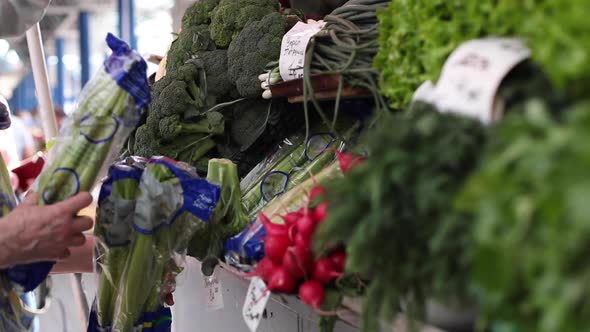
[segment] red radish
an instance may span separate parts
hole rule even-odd
[[[341,250],[337,250],[330,254],[329,258],[333,266],[335,271],[340,273],[344,272],[346,264],[346,253],[344,250],[340,249]]]
[[[265,257],[268,257],[274,264],[281,265],[283,257],[286,251],[290,244],[290,240],[286,237],[282,236],[268,236],[264,242],[264,251]]]
[[[315,208],[312,212],[312,216],[313,220],[317,223],[321,223],[322,222],[326,219],[328,211],[328,203],[326,202],[320,202]]]
[[[341,273],[335,271],[335,269],[330,259],[328,258],[323,258],[316,261],[314,265],[313,279],[323,284],[329,284],[342,275]]]
[[[322,284],[314,280],[310,280],[303,283],[299,288],[299,296],[303,302],[309,305],[315,309],[319,311],[325,300],[325,292]]]
[[[311,251],[307,248],[293,246],[288,248],[283,259],[282,264],[287,270],[292,277],[296,279],[301,279],[307,277],[313,269],[313,257]]]
[[[248,278],[257,276],[259,277],[266,282],[268,282],[270,276],[272,272],[273,272],[277,265],[267,257],[265,257],[257,264],[256,269],[253,273],[251,273],[243,275],[243,277]]]
[[[297,222],[297,229],[298,233],[307,238],[311,238],[311,237],[315,231],[316,227],[316,224],[313,219],[309,216],[302,216]]]
[[[323,187],[319,185],[316,185],[311,191],[309,194],[309,202],[313,202],[315,199],[324,195],[327,193],[327,190]]]
[[[268,282],[268,289],[273,292],[292,293],[296,290],[297,286],[296,282],[289,274],[286,269],[282,266],[277,266],[274,270],[271,275]]]
[[[302,234],[299,232],[295,235],[294,239],[295,245],[299,247],[306,248],[310,248],[311,243],[311,239],[310,237],[306,237]]]
[[[348,173],[350,170],[364,162],[366,159],[364,156],[358,155],[351,153],[344,153],[337,150],[335,150],[340,166],[341,169],[343,173],[344,174]]]
[[[286,225],[290,226],[296,224],[298,219],[302,217],[304,215],[298,212],[292,212],[283,216],[282,218],[285,222]]]
[[[293,225],[289,226],[288,236],[291,241],[293,242],[295,241],[295,237],[298,232],[297,227],[296,225]]]
[[[310,211],[308,206],[305,206],[301,208],[297,211],[302,215],[300,216],[308,216]]]
[[[286,225],[282,225],[274,223],[265,215],[263,213],[259,213],[259,218],[261,221],[266,232],[267,236],[288,236],[288,228]]]

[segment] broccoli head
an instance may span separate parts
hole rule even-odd
[[[155,156],[165,156],[178,161],[182,161],[191,164],[195,164],[215,147],[215,141],[202,134],[197,134],[185,137],[181,140],[173,142],[163,142],[159,140],[154,131],[150,129],[146,124],[138,128],[135,135],[134,151],[136,155],[148,158]]]
[[[136,130],[135,134],[134,147],[133,147],[135,155],[150,158],[159,154],[158,151],[158,142],[154,131],[150,129],[147,125],[142,125]]]
[[[231,100],[232,91],[235,90],[235,86],[229,78],[228,73],[228,63],[227,50],[216,50],[212,51],[207,51],[199,52],[195,57],[196,60],[201,60],[206,73],[207,91],[207,96],[215,98],[216,103],[227,101]]]
[[[200,0],[195,3],[188,8],[185,12],[182,19],[182,28],[187,29],[191,27],[205,24],[209,24],[211,20],[211,13],[218,4],[220,0]]]
[[[230,81],[235,82],[238,91],[241,96],[247,98],[259,97],[261,93],[260,82],[258,77],[264,70],[268,63],[279,59],[281,47],[282,39],[285,33],[286,24],[286,20],[280,13],[272,13],[265,16],[262,20],[250,23],[241,31],[237,37],[230,45],[228,52],[228,57],[229,75]]]
[[[167,63],[166,67],[167,71],[175,70],[182,66],[188,60],[199,51],[211,50],[215,50],[215,45],[211,39],[208,26],[206,25],[200,25],[198,26],[191,26],[181,31],[176,39],[172,43],[167,56]]]
[[[194,81],[187,83],[183,81],[177,80],[172,82],[163,89],[158,99],[154,101],[154,113],[157,113],[158,117],[162,118],[178,114],[183,114],[192,109],[202,110],[205,106],[204,100],[200,98],[200,92],[199,88]]]
[[[163,140],[173,140],[183,135],[202,134],[215,134],[219,135],[224,133],[224,119],[221,114],[214,112],[210,112],[201,120],[195,123],[183,122],[180,115],[175,115],[164,118],[159,122],[159,133]]]
[[[278,2],[275,0],[222,0],[212,13],[210,27],[211,37],[217,46],[222,47],[228,47],[231,43],[248,23],[260,20],[266,15],[278,11]]]

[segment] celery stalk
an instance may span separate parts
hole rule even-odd
[[[318,174],[322,170],[335,160],[335,153],[332,151],[324,151],[324,152],[304,168],[295,172],[291,177],[287,187],[287,191],[292,189],[306,180]]]
[[[294,168],[300,167],[306,162],[305,151],[306,147],[304,141],[293,150],[289,154],[285,155],[283,159],[273,167],[271,171],[281,171],[289,174]],[[250,214],[255,213],[262,201],[262,195],[260,189],[260,179],[258,179],[255,185],[242,197],[242,203],[246,211]]]
[[[120,247],[111,247],[105,248],[105,252],[101,258],[101,263],[103,270],[99,277],[97,296],[97,316],[100,326],[111,326],[113,319],[116,296],[118,288],[129,251],[129,246],[122,246]],[[113,182],[111,195],[110,199],[116,200],[121,199],[129,201],[135,201],[139,184],[137,180],[133,179],[122,179]],[[126,218],[128,216],[121,216],[109,206],[105,208],[97,210],[97,226],[101,225],[105,219],[110,219],[120,217]],[[95,227],[96,235],[105,243],[104,234],[101,234],[102,227]],[[127,220],[122,220],[119,222],[124,222]]]
[[[317,183],[322,184],[331,179],[341,176],[343,176],[338,163],[333,163],[326,167],[312,178],[309,178],[283,195],[274,200],[264,207],[262,211],[265,215],[270,216],[272,221],[276,223],[282,224],[283,220],[279,217],[285,213],[283,213],[285,208],[289,211],[294,211],[304,206],[307,202],[308,194]]]
[[[41,204],[58,202],[63,200],[79,191],[87,191],[92,188],[100,170],[111,149],[114,138],[104,141],[99,140],[109,137],[115,126],[114,117],[120,120],[128,110],[129,94],[117,85],[108,75],[104,74],[91,81],[91,85],[85,93],[86,98],[81,99],[78,109],[73,116],[72,127],[68,136],[63,137],[59,155],[54,158],[51,167],[47,168],[41,176],[39,184],[39,192],[42,193]],[[79,188],[71,188],[74,172],[76,173]],[[89,139],[98,141],[93,143]],[[100,92],[99,88],[105,89]],[[92,122],[87,124],[82,122]]]
[[[151,234],[145,234],[141,232],[135,232],[135,238],[125,265],[125,279],[120,281],[119,298],[117,299],[113,329],[121,331],[130,331],[141,315],[150,295],[150,291],[161,277],[165,265],[172,254],[171,247],[173,241],[170,237],[171,227],[165,224]],[[147,209],[147,216],[154,219],[153,222],[169,222],[180,207],[174,197],[166,197],[162,194],[154,202],[149,194],[159,190],[153,186],[164,185],[170,185],[180,189],[180,181],[162,164],[149,164],[144,172],[140,186],[138,202],[136,209],[135,219],[141,217],[137,212],[141,209]]]
[[[221,186],[221,194],[217,207],[214,211],[210,221],[206,224],[199,227],[191,241],[188,250],[189,255],[202,260],[202,271],[204,275],[209,276],[212,274],[219,260],[223,255],[223,246],[226,239],[238,233],[247,226],[250,220],[241,203],[241,193],[239,179],[236,165],[229,160],[223,159],[210,159],[207,176],[207,182]]]

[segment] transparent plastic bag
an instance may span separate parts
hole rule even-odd
[[[107,37],[107,43],[113,52],[92,80],[87,83],[80,95],[76,109],[66,121],[48,155],[44,169],[34,187],[40,195],[41,204],[51,204],[68,198],[79,192],[91,190],[98,178],[106,173],[108,166],[117,158],[122,147],[130,133],[134,130],[141,118],[145,108],[150,103],[150,93],[147,78],[147,65],[139,54],[122,41],[110,34]]]
[[[334,153],[328,149],[337,147],[338,141],[335,135],[329,132],[318,131],[312,134],[306,141],[302,135],[298,135],[286,140],[279,147],[275,153],[260,163],[242,182],[248,181],[247,185],[241,185],[248,188],[244,193],[242,200],[244,207],[251,217],[255,217],[258,212],[267,204],[305,180],[309,175],[311,171],[319,171],[334,159]]]
[[[97,238],[97,263],[99,267],[97,296],[96,297],[96,312],[98,326],[110,326],[112,323],[118,285],[128,256],[133,236],[132,227],[137,195],[139,190],[139,182],[148,160],[140,158],[128,158],[122,162],[116,163],[109,169],[109,173],[101,188],[96,216],[95,234]]]
[[[40,194],[40,204],[52,204],[68,198],[79,192],[90,191],[98,178],[105,174],[108,167],[117,157],[128,136],[134,129],[140,120],[146,106],[150,101],[150,93],[147,77],[147,64],[137,52],[111,34],[107,34],[106,41],[112,52],[101,69],[84,88],[80,96],[76,110],[67,120],[48,155],[43,171],[33,186],[33,190]],[[42,262],[19,266],[20,273],[30,276],[26,290],[34,289],[47,277],[55,262]]]
[[[142,331],[148,320],[159,315],[168,301],[167,297],[174,291],[176,277],[182,270],[189,241],[197,229],[209,220],[220,198],[220,187],[199,179],[194,171],[186,165],[166,158],[153,158],[144,166],[134,167],[142,173],[138,177],[135,170],[126,170],[120,165],[112,166],[110,174],[101,191],[101,203],[97,223],[101,252],[99,260],[101,268],[101,274],[98,293],[93,312],[96,322],[89,324],[89,331]],[[135,185],[136,192],[125,197],[114,197],[112,193],[123,192],[130,193]],[[115,187],[119,183],[123,184],[124,190],[120,190]],[[116,260],[112,259],[114,250]]]

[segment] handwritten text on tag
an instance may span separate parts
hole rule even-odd
[[[258,327],[261,320],[268,301],[271,294],[263,280],[255,276],[251,281],[247,293],[242,313],[245,321],[251,332],[255,332]]]
[[[282,39],[281,51],[279,63],[280,74],[283,80],[286,81],[302,78],[305,61],[305,55],[307,46],[312,37],[314,36],[324,27],[325,23],[321,22],[308,23],[298,22]]]
[[[224,305],[223,300],[223,293],[221,283],[214,274],[209,277],[203,276],[203,282],[205,291],[206,301],[206,306],[208,311],[214,311],[223,309]]]
[[[463,44],[456,49],[447,60],[436,86],[432,100],[441,112],[454,112],[476,118],[487,124],[494,120],[494,105],[495,97],[502,81],[515,66],[530,56],[530,52],[519,39],[508,38],[487,38],[469,41]]]

